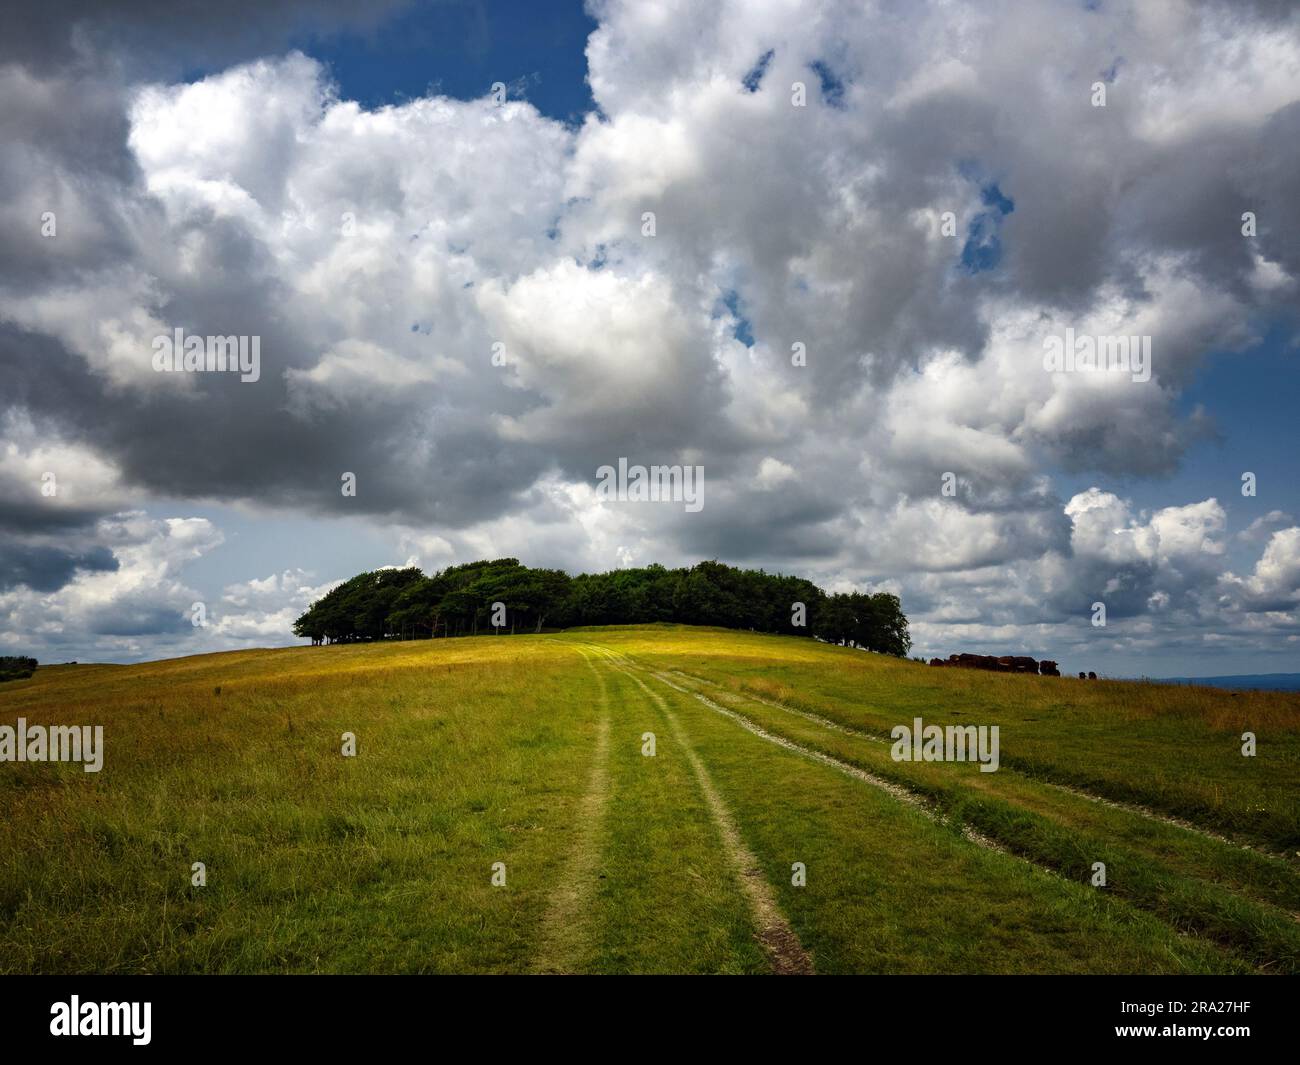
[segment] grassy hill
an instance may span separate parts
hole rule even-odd
[[[517,636],[236,652],[138,665],[48,667],[0,689],[0,724],[104,724],[104,771],[51,763],[0,763],[0,972],[1243,972],[1298,972],[1300,960],[1300,696],[945,670],[800,639],[675,626],[645,626]],[[918,716],[928,724],[999,725],[1002,767],[982,774],[974,764],[894,762],[888,732]],[[1258,736],[1257,756],[1242,757],[1244,731]],[[191,885],[193,862],[206,863],[207,886]],[[356,757],[341,755],[343,733],[356,734]],[[1097,862],[1105,863],[1106,886],[1091,886]]]

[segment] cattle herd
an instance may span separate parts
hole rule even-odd
[[[943,666],[984,670],[988,671],[1035,674],[1046,676],[1061,676],[1057,662],[1046,660],[1038,661],[1028,656],[989,656],[963,653],[950,655],[948,659],[933,658],[928,662],[932,666]],[[1097,679],[1096,672],[1079,672],[1079,679]]]

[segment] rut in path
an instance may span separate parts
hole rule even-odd
[[[936,811],[927,799],[902,785],[891,782],[825,753],[802,745],[782,735],[770,732],[742,714],[722,706],[698,692],[680,687],[664,675],[650,671],[652,677],[676,691],[691,695],[711,710],[731,720],[750,733],[775,745],[827,766],[885,792],[895,799],[916,808],[938,824],[946,823],[946,819]],[[1015,857],[1026,862],[1030,860],[1013,853],[1004,846],[967,825],[961,825],[959,831],[965,839],[982,847]],[[1051,875],[1058,876],[1054,871],[1042,866],[1036,866]]]
[[[1233,847],[1294,866],[1292,856],[1236,839],[1178,817],[1135,803],[1111,799],[1079,787],[1021,773],[1024,778],[1102,806],[1121,811],[1182,830]],[[719,692],[720,696],[753,701],[805,719],[826,729],[883,744],[892,742],[887,738],[871,732],[845,725],[811,712],[797,708],[746,691],[733,691],[715,681],[676,669],[667,671],[687,682],[711,687]]]
[[[892,782],[828,754],[802,745],[784,736],[768,731],[743,714],[721,705],[698,692],[678,685],[664,673],[659,673],[607,648],[592,644],[587,645],[601,652],[610,662],[625,671],[632,670],[643,672],[675,691],[692,696],[712,711],[732,721],[753,735],[791,752],[820,763],[887,793],[893,798],[917,809],[938,823],[946,823],[927,798],[900,784]],[[982,847],[1019,858],[1000,844],[969,826],[961,826],[960,833],[969,841]],[[842,732],[855,734],[854,730],[804,712],[772,703],[776,707]],[[633,673],[627,672],[632,679],[642,683]],[[1058,875],[1054,871],[1043,868],[1052,875]],[[652,697],[659,698],[647,688]]]
[[[811,959],[781,912],[756,858],[744,842],[729,810],[675,715],[661,696],[646,685],[639,677],[625,669],[613,655],[601,648],[611,667],[634,681],[656,705],[667,721],[674,738],[691,767],[729,858],[738,872],[740,884],[749,905],[758,940],[767,954],[774,971],[779,975],[812,975],[814,971]]]
[[[770,732],[743,714],[723,706],[697,691],[679,686],[667,675],[612,650],[595,645],[588,645],[598,650],[624,671],[632,670],[649,675],[653,679],[680,693],[690,695],[714,712],[729,719],[752,734],[795,753],[833,768],[846,775],[870,784],[915,807],[938,823],[947,823],[947,819],[923,796],[866,772],[858,767],[810,747],[803,746],[781,735]],[[1054,878],[1066,880],[1058,871],[1031,858],[1018,854],[964,825],[961,832],[970,842],[1019,860]],[[815,722],[833,730],[875,739],[870,735],[810,713],[754,696],[756,702],[763,703]],[[706,683],[721,688],[714,682],[675,671],[680,679]],[[1150,910],[1150,906],[1137,902],[1139,909]],[[1147,814],[1153,819],[1164,821],[1163,816]],[[1199,834],[1214,836],[1201,829]],[[1096,798],[1084,793],[1081,798]],[[629,673],[639,684],[641,679]],[[1268,967],[1256,967],[1268,972]],[[1131,812],[1143,812],[1134,808]]]
[[[549,974],[571,974],[579,971],[583,944],[583,925],[580,918],[586,909],[595,884],[600,854],[600,836],[610,791],[609,772],[610,701],[605,678],[585,652],[580,652],[599,683],[599,715],[588,787],[576,812],[577,831],[572,850],[565,864],[561,882],[553,892],[542,924],[540,945],[532,966],[535,972]]]

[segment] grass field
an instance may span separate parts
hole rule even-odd
[[[0,724],[103,724],[106,750],[102,772],[56,763],[0,763],[0,972],[1293,973],[1300,971],[1300,696],[942,670],[802,639],[652,625],[519,636],[236,652],[130,666],[43,666],[33,678],[0,686]],[[1001,769],[983,774],[971,763],[898,763],[890,757],[889,728],[913,721],[1000,726]],[[1244,731],[1258,736],[1257,756],[1242,757]],[[192,863],[206,863],[206,886],[191,885]],[[356,734],[356,757],[342,756],[343,733]],[[1106,886],[1092,886],[1096,862],[1105,863]]]

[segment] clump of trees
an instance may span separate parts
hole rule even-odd
[[[907,622],[897,595],[854,593],[828,595],[807,579],[732,567],[712,560],[672,571],[659,565],[571,577],[561,570],[529,568],[512,557],[457,565],[428,576],[415,567],[364,572],[338,586],[317,601],[294,623],[294,634],[321,643],[462,636],[488,632],[539,632],[544,628],[672,622],[813,637],[902,657],[911,648]]]
[[[38,665],[37,659],[26,656],[0,656],[0,682],[26,678],[31,676],[35,671]]]

